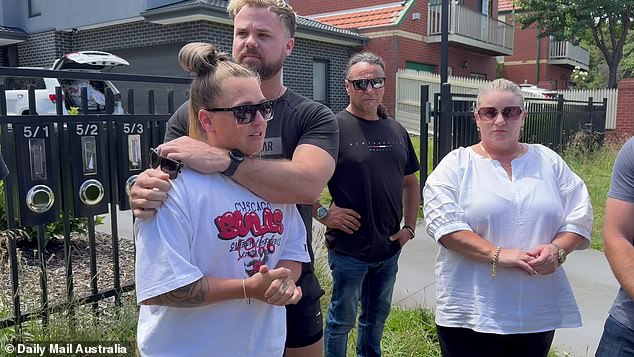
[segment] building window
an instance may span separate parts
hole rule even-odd
[[[41,0],[30,0],[28,1],[28,5],[29,17],[41,16]]]
[[[487,80],[487,76],[486,74],[476,73],[470,73],[470,77],[475,79],[486,80]]]
[[[313,100],[327,105],[327,89],[328,85],[327,66],[327,62],[318,60],[314,60],[313,63]]]

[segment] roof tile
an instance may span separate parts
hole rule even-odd
[[[333,15],[315,15],[310,17],[314,20],[334,26],[347,29],[358,28],[356,29],[377,26],[393,25],[397,22],[402,12],[406,7],[402,5],[393,6],[384,8],[368,10],[361,9],[343,14]]]
[[[498,5],[498,12],[508,12],[514,10],[518,10],[519,8],[515,3],[514,5],[515,0],[499,0]]]

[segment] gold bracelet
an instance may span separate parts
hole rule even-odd
[[[249,304],[250,304],[250,298],[248,297],[247,296],[245,284],[245,279],[242,279],[242,285],[244,297],[246,303]]]
[[[499,246],[497,246],[491,263],[491,269],[490,273],[492,278],[494,279],[496,275],[496,264],[499,258],[500,250],[501,252],[501,247]]]

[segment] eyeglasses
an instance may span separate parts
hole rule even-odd
[[[480,108],[477,112],[481,119],[490,120],[495,120],[498,116],[500,112],[504,120],[507,121],[514,121],[519,119],[523,109],[518,106],[513,107],[506,107],[501,110],[493,107],[484,107]]]
[[[176,179],[181,170],[185,166],[182,162],[163,156],[161,156],[156,148],[150,148],[149,158],[150,166],[154,168],[160,167],[161,171],[162,171],[168,174],[170,179]]]
[[[216,108],[210,109],[204,108],[204,109],[212,112],[225,111],[232,111],[238,125],[246,125],[250,124],[256,119],[256,114],[258,110],[263,117],[265,121],[270,121],[273,117],[275,101],[269,100],[263,102],[256,104],[243,105],[229,108]]]
[[[384,87],[385,81],[385,77],[376,77],[378,78],[367,79],[363,79],[355,80],[347,79],[347,81],[351,83],[355,90],[365,90],[367,89],[369,84],[371,84],[372,88],[375,89],[379,89]]]

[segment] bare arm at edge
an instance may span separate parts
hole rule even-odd
[[[634,237],[634,203],[623,201],[609,197],[606,203],[604,224],[603,227],[604,252],[615,276],[621,286],[632,300],[634,300],[634,277],[631,273],[634,268],[634,247],[633,243]]]

